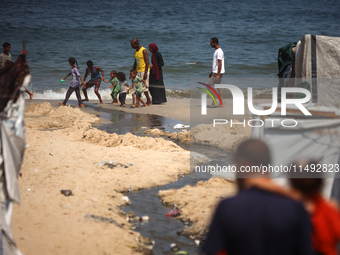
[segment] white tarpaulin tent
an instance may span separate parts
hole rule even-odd
[[[305,35],[298,43],[296,47],[294,69],[296,78],[301,78],[303,83],[304,80],[311,81],[311,90],[313,97],[313,102],[319,106],[323,106],[340,109],[340,102],[339,98],[340,94],[340,87],[339,83],[340,75],[340,37],[319,36],[313,35]]]
[[[262,128],[253,128],[253,137],[265,140],[270,148],[272,155],[272,166],[290,166],[291,163],[299,159],[315,159],[321,164],[326,164],[329,173],[323,175],[326,179],[328,177],[324,192],[325,196],[330,197],[333,187],[333,178],[339,175],[338,170],[337,170],[340,163],[340,119],[295,119],[298,123],[297,128],[287,127],[282,127],[279,123],[284,119],[279,116],[273,116],[265,120],[265,126]],[[287,177],[283,172],[274,173],[274,177]],[[281,120],[274,122],[278,125],[272,125],[272,119]],[[309,172],[303,172],[305,176],[309,176]],[[293,168],[291,168],[291,173],[293,172]]]
[[[340,193],[339,180],[340,174],[336,169],[340,163],[340,72],[340,38],[321,36],[306,35],[298,42],[293,66],[295,73],[295,80],[292,84],[297,87],[304,83],[311,92],[312,96],[312,102],[306,107],[312,114],[312,116],[306,116],[292,108],[291,114],[287,110],[287,116],[281,116],[279,112],[274,113],[277,115],[265,116],[265,126],[253,129],[253,137],[265,140],[271,148],[273,161],[273,165],[288,165],[297,159],[316,159],[322,164],[327,164],[330,171],[325,177],[329,177],[324,192],[327,197],[331,196],[340,201]],[[273,119],[295,119],[298,124],[296,127],[284,127],[279,124],[272,126],[271,124]],[[280,123],[279,120],[274,123]]]

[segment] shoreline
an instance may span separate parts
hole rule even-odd
[[[121,107],[118,105],[113,105],[110,100],[103,100],[104,104],[99,104],[99,100],[91,100],[87,102],[84,102],[85,107],[80,109],[91,114],[96,114],[99,112],[93,109],[94,108],[98,109],[122,111],[127,113],[150,114],[161,116],[167,118],[175,119],[189,124],[192,118],[201,118],[195,113],[190,113],[190,111],[200,111],[200,99],[182,98],[180,99],[169,99],[166,103],[154,105],[151,105],[147,107],[141,107],[135,108],[130,106],[132,99],[127,100],[127,104],[125,107]],[[214,110],[215,112],[223,110],[225,117],[231,119],[236,117],[232,114],[233,108],[233,98],[227,98],[223,100],[224,108],[213,109],[209,114],[213,114]],[[43,99],[33,99],[31,100],[26,100],[26,105],[30,105],[32,103],[40,104],[45,102],[49,102],[53,107],[59,107],[58,103],[63,100]],[[259,104],[271,102],[270,99],[254,99],[254,104]],[[73,107],[77,106],[77,100],[69,100],[67,105]],[[251,113],[245,111],[244,118],[249,118]],[[245,107],[247,107],[246,104],[248,102],[245,102]]]
[[[96,114],[96,111],[90,108],[95,108],[109,110],[114,110],[121,111],[129,113],[150,114],[158,115],[163,117],[175,119],[185,122],[190,122],[190,99],[170,99],[166,103],[158,105],[153,105],[146,107],[133,108],[127,105],[131,104],[130,99],[125,107],[120,107],[117,105],[113,105],[110,100],[103,100],[104,104],[99,104],[99,100],[91,100],[87,102],[84,102],[85,107],[80,109],[86,112],[92,114]],[[39,104],[44,102],[48,102],[54,107],[59,107],[58,103],[63,100],[39,99],[26,100],[26,106],[32,103]],[[69,100],[68,105],[72,107],[77,107],[77,100]]]

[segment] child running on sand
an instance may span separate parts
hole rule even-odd
[[[137,71],[134,69],[130,71],[130,79],[132,79],[132,84],[130,88],[129,89],[133,88],[134,85],[136,90],[134,93],[136,97],[136,104],[132,105],[135,107],[140,107],[140,102],[146,107],[148,106],[141,98],[144,88],[143,87],[143,82],[146,88],[148,88],[144,80],[139,77],[137,77]]]
[[[72,75],[72,80],[69,86],[69,88],[66,94],[66,96],[64,102],[58,104],[62,105],[60,106],[65,106],[69,98],[74,91],[75,91],[79,106],[77,107],[84,107],[84,104],[83,106],[81,98],[80,93],[80,86],[85,85],[85,83],[80,74],[78,70],[79,67],[77,61],[75,60],[76,59],[72,57],[68,59],[69,63],[72,68],[71,72],[68,74],[63,78],[62,77],[62,81],[66,79],[68,76]],[[80,84],[80,79],[83,82],[81,83]]]
[[[113,100],[112,103],[116,105],[118,105],[118,102],[117,97],[120,90],[120,85],[118,80],[116,76],[117,76],[117,71],[114,70],[110,72],[111,79],[108,81],[103,78],[102,79],[104,82],[109,83],[109,81],[112,85],[108,87],[111,88],[112,88],[111,96]]]
[[[118,72],[117,77],[119,81],[120,88],[119,95],[119,100],[121,104],[120,106],[123,107],[127,104],[125,102],[126,98],[126,94],[127,94],[129,90],[129,86],[126,80],[126,75],[122,72]]]

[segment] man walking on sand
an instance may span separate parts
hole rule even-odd
[[[261,166],[270,166],[270,153],[266,144],[261,140],[250,139],[240,144],[235,153],[235,159],[236,167],[238,171],[236,176],[239,192],[233,197],[222,200],[217,208],[208,233],[206,240],[203,244],[202,251],[207,255],[225,254],[244,255],[242,254],[261,255],[312,255],[311,232],[311,227],[309,216],[302,203],[280,194],[276,193],[280,188],[270,180],[268,172],[264,174],[254,171],[243,171],[249,169],[261,169]]]
[[[89,74],[91,74],[91,78],[90,79],[83,88],[83,92],[85,97],[85,99],[81,101],[89,101],[87,93],[87,89],[90,88],[95,85],[95,93],[97,96],[100,102],[100,104],[103,104],[103,102],[99,93],[99,89],[101,82],[102,79],[104,79],[104,71],[100,68],[98,66],[94,66],[93,62],[91,60],[87,61],[87,65],[86,72],[84,76],[84,82]],[[101,72],[102,75],[101,76],[99,72]]]
[[[148,90],[149,84],[149,73],[150,69],[149,68],[149,64],[148,53],[146,49],[140,45],[138,40],[135,38],[131,40],[131,47],[136,50],[134,52],[135,59],[134,64],[132,69],[137,71],[137,77],[140,77],[143,81],[144,79],[146,87],[144,87],[144,93],[147,99],[146,105],[149,105],[153,102],[151,102]]]
[[[214,55],[213,56],[212,71],[209,75],[210,80],[209,80],[208,84],[212,86],[216,84],[220,84],[221,82],[222,77],[225,72],[224,58],[224,54],[223,50],[219,47],[218,43],[219,43],[217,38],[213,37],[210,41],[210,46],[215,49]],[[222,90],[223,89],[219,88],[218,93],[221,99],[221,102],[223,102],[222,99]],[[221,106],[222,108],[222,105],[218,105]]]

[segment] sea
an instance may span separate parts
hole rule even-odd
[[[213,51],[210,45],[211,37],[217,37],[225,55],[226,72],[225,77],[242,78],[262,77],[275,78],[278,72],[277,56],[279,48],[291,42],[300,40],[306,34],[333,36],[340,36],[340,0],[302,0],[286,1],[264,0],[221,0],[213,2],[206,0],[174,0],[170,1],[160,0],[136,1],[122,0],[118,1],[110,0],[77,0],[73,1],[59,0],[13,0],[1,2],[0,42],[10,42],[14,61],[23,49],[23,42],[25,38],[29,66],[32,77],[32,82],[29,88],[37,99],[60,99],[64,98],[70,79],[61,84],[60,80],[71,70],[67,58],[73,57],[79,62],[81,76],[85,74],[86,62],[91,60],[104,71],[107,80],[111,70],[121,71],[128,75],[134,63],[134,54],[130,44],[131,39],[137,38],[142,46],[148,48],[149,43],[156,43],[163,57],[165,65],[163,69],[165,86],[167,91],[168,98],[189,98],[190,79],[200,79],[205,83],[211,70]],[[100,93],[104,99],[110,99],[108,84],[102,82]],[[97,99],[91,88],[89,95],[90,99]]]

